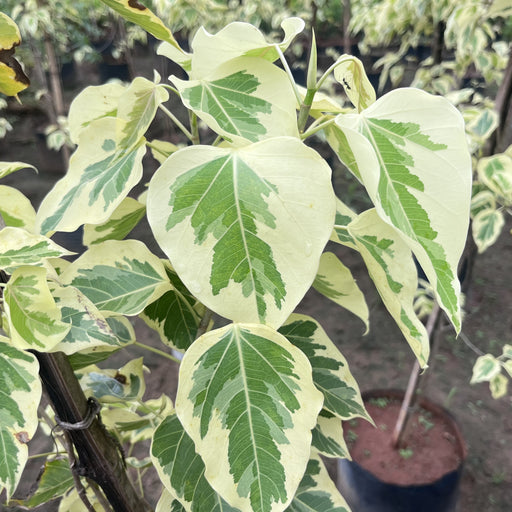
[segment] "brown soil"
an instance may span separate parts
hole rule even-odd
[[[435,412],[418,406],[411,415],[407,427],[407,433],[399,450],[392,447],[392,434],[400,409],[400,403],[397,399],[379,398],[368,400],[366,404],[367,410],[375,423],[375,427],[365,420],[357,419],[350,422],[345,426],[345,436],[353,460],[375,476],[384,482],[399,485],[422,485],[431,483],[459,467],[463,457],[457,434],[450,421]]]

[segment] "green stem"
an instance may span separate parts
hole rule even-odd
[[[332,118],[320,124],[315,124],[315,126],[311,125],[308,130],[301,134],[301,139],[303,140],[309,137],[322,130],[334,122],[334,118]]]
[[[300,107],[298,119],[298,123],[299,133],[303,134],[310,111],[313,100],[317,90],[316,88],[312,89],[308,89],[305,97],[303,102],[302,102]]]
[[[298,105],[301,105],[302,99],[296,83],[293,77],[293,75],[286,60],[282,51],[279,45],[274,45],[277,51],[282,64],[288,76],[292,86]]]
[[[134,345],[152,352],[175,362],[179,364],[180,360],[169,354],[163,351],[153,347],[143,344],[139,342],[135,341]]]
[[[177,117],[164,106],[162,104],[158,106],[178,127],[190,141],[194,142],[194,139],[192,134],[181,122]]]
[[[158,84],[161,85],[167,89],[171,91],[177,95],[179,96],[180,95],[179,91],[175,88],[168,84]]]
[[[50,452],[48,452],[37,454],[32,455],[28,456],[28,460],[34,460],[40,458],[54,456],[56,455],[56,452],[54,451]]]
[[[200,144],[199,132],[198,121],[197,115],[192,111],[189,111],[189,116],[191,128],[191,132],[192,138],[191,137],[192,144],[196,145]]]

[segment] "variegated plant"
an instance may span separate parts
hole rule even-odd
[[[344,54],[317,80],[315,44],[311,49],[306,89],[296,85],[283,54],[305,24],[297,17],[283,21],[284,39],[274,43],[247,23],[232,23],[214,35],[199,29],[188,53],[181,49],[170,30],[145,7],[133,0],[104,0],[110,7],[163,41],[158,51],[181,66],[189,79],[136,78],[130,85],[110,84],[86,88],[74,101],[69,112],[70,137],[77,145],[67,172],[44,199],[37,213],[18,190],[1,186],[0,267],[3,273],[0,396],[0,486],[10,499],[20,479],[36,424],[41,391],[35,354],[63,352],[68,355],[84,391],[102,404],[102,421],[124,444],[153,439],[149,456],[125,461],[138,471],[153,465],[164,486],[157,510],[211,511],[349,511],[345,502],[329,478],[320,457],[348,457],[340,422],[356,416],[368,418],[347,362],[316,320],[293,312],[311,286],[370,325],[367,304],[349,269],[325,247],[329,239],[360,253],[385,304],[422,366],[428,365],[429,339],[412,306],[418,282],[414,258],[420,263],[435,292],[436,298],[458,332],[461,319],[457,266],[467,235],[471,189],[471,164],[461,114],[446,100],[415,89],[397,90],[377,99],[359,59]],[[140,357],[118,370],[100,369],[95,363],[133,343],[144,348],[127,319],[138,315],[161,336],[162,349],[150,348],[171,359],[171,350],[184,351],[175,405],[164,394],[158,400],[144,400],[144,364]],[[354,213],[333,193],[330,165],[306,141],[319,131],[342,162],[367,191],[374,208]],[[24,504],[32,506],[55,496],[64,496],[61,507],[76,507],[80,496],[94,506],[99,503],[88,482],[78,495],[68,467],[59,458],[48,460],[38,491]],[[162,141],[147,141],[145,135],[159,109],[171,117],[193,144],[181,148]],[[56,231],[72,232],[83,225],[86,251],[71,263],[62,258],[70,253],[50,239]],[[140,241],[124,239],[146,213],[154,237],[166,257],[161,260]],[[149,181],[148,191],[136,199],[127,196],[143,175],[143,158],[148,147],[162,164]],[[344,88],[349,103],[344,105],[318,91],[330,72]],[[189,128],[166,105],[170,95],[178,95],[191,118]],[[199,121],[218,137],[211,145],[200,144]],[[23,167],[24,163],[0,163],[0,177]],[[212,312],[228,321],[222,328],[215,327]]]

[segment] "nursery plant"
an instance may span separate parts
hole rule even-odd
[[[71,140],[77,144],[66,174],[53,188],[36,211],[17,188],[0,187],[0,247],[2,331],[0,339],[0,487],[7,502],[12,498],[27,462],[28,446],[39,424],[55,441],[55,453],[48,455],[36,493],[20,503],[28,508],[61,496],[60,510],[148,510],[146,500],[134,486],[148,468],[155,468],[164,487],[156,510],[303,511],[349,510],[319,457],[349,457],[343,440],[342,420],[368,416],[346,360],[315,319],[293,312],[311,286],[369,324],[369,311],[350,270],[325,246],[331,241],[359,252],[386,307],[423,368],[428,366],[429,342],[426,329],[413,310],[417,282],[416,258],[433,288],[436,300],[458,333],[461,326],[460,286],[456,271],[468,231],[471,190],[471,163],[461,114],[446,99],[412,88],[398,89],[377,99],[359,59],[343,54],[323,74],[317,71],[314,36],[310,52],[306,87],[295,84],[284,53],[305,23],[297,17],[282,21],[283,39],[275,43],[247,23],[233,22],[214,35],[199,28],[187,53],[179,46],[170,30],[148,9],[134,0],[103,0],[106,4],[162,41],[157,52],[181,66],[184,76],[136,78],[129,84],[109,83],[84,89],[71,103],[68,119]],[[132,344],[161,354],[164,365],[182,351],[175,403],[163,388],[159,399],[145,400],[144,358],[129,360],[122,368],[108,368],[110,354],[127,352]],[[329,163],[315,148],[321,145],[334,152],[365,189],[374,207],[362,212],[354,212],[333,192]],[[168,114],[190,142],[183,147],[145,138],[158,110]],[[82,226],[85,251],[69,262],[70,251],[52,240],[55,232],[73,232]],[[156,348],[136,338],[129,319],[137,315],[158,332],[163,346]],[[142,241],[125,238],[145,215],[159,251],[156,255]],[[148,178],[147,191],[135,198],[129,194],[142,179],[147,148],[162,165]],[[321,92],[322,85],[332,73],[345,92],[342,102]],[[28,166],[20,162],[1,162],[0,177]],[[180,98],[189,120],[167,106],[171,94]]]

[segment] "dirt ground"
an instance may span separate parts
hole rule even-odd
[[[467,442],[468,454],[464,469],[458,512],[506,512],[512,509],[512,386],[508,397],[493,401],[486,384],[470,385],[471,369],[477,356],[447,325],[442,328],[439,349],[432,358],[423,392],[430,398],[449,409],[459,423]],[[310,314],[318,320],[345,356],[362,390],[378,388],[404,388],[413,363],[412,353],[382,305],[366,274],[362,260],[348,249],[334,245],[328,249],[336,253],[353,272],[366,295],[371,311],[371,330],[363,337],[364,327],[361,321],[314,291],[309,292],[299,306],[298,312]],[[463,332],[471,342],[484,352],[499,354],[499,348],[505,343],[512,343],[512,237],[509,233],[512,226],[510,221],[497,244],[477,258],[470,291],[466,299]],[[21,160],[35,165],[39,170],[39,174],[26,170],[7,177],[0,183],[16,186],[28,195],[37,206],[55,181],[63,175],[61,158],[58,154],[47,150],[43,138],[33,132],[41,131],[45,122],[44,116],[32,111],[15,120],[15,130],[0,142],[0,160]],[[170,371],[168,364],[145,352],[145,363],[151,372],[148,377],[148,396],[156,396],[164,391],[173,396],[176,384],[176,366]],[[133,320],[140,341],[158,346],[158,337],[139,320]],[[340,197],[356,202],[361,200],[348,184],[336,174],[334,182]],[[158,483],[148,476],[150,486],[148,498],[153,504],[159,493]],[[140,349],[133,348],[123,359],[142,355]],[[137,235],[147,239],[147,225],[137,229]],[[20,492],[27,490],[30,482],[24,480]],[[112,362],[120,366],[123,360]],[[154,162],[150,162],[149,168],[154,168]]]

